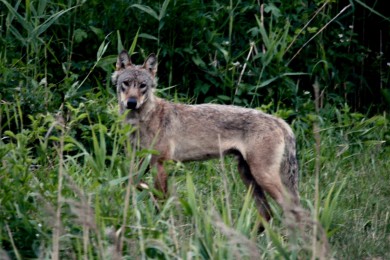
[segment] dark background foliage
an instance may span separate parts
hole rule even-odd
[[[136,52],[133,59],[140,64],[148,53],[157,52],[159,56],[159,81],[161,87],[176,86],[168,92],[187,97],[194,97],[197,103],[214,101],[249,106],[257,106],[271,102],[300,109],[300,98],[306,90],[311,92],[315,77],[320,81],[324,98],[323,103],[337,106],[347,103],[356,111],[375,113],[388,109],[389,67],[389,22],[384,0],[368,3],[357,1],[328,1],[310,23],[304,27],[325,2],[321,1],[265,1],[263,16],[260,11],[259,1],[170,1],[162,17],[154,17],[138,6],[147,7],[159,16],[163,3],[156,1],[91,1],[80,2],[64,1],[49,2],[43,1],[30,1],[31,7],[27,9],[22,1],[14,1],[10,3],[26,22],[33,26],[44,22],[49,16],[67,8],[74,7],[60,17],[40,35],[34,36],[2,3],[1,14],[1,40],[2,48],[1,81],[1,98],[9,103],[19,95],[23,107],[30,111],[57,110],[73,82],[85,78],[94,64],[100,44],[105,40],[110,42],[105,55],[116,55],[118,51],[117,44],[119,35],[125,48],[129,48],[139,30]],[[109,86],[109,75],[113,68],[113,64],[97,67],[78,91],[88,90],[97,91],[97,85]],[[267,50],[256,19],[263,19],[268,36],[275,34],[273,41],[283,40],[285,45],[273,46],[276,50]],[[238,83],[238,77],[250,48],[252,41],[256,50],[247,62],[248,68]],[[50,93],[45,96],[54,102],[42,102],[38,97],[44,92],[39,84],[44,77]],[[280,77],[263,87],[257,87],[263,82],[285,73],[303,73],[296,76]],[[45,15],[39,16],[40,2],[45,2]],[[340,10],[350,5],[339,17]],[[308,40],[323,29],[312,41]],[[266,57],[266,51],[273,53]],[[292,42],[291,48],[285,48]]]
[[[192,0],[114,0],[110,1],[92,0],[0,0],[0,249],[4,248],[12,257],[17,258],[15,249],[5,227],[12,231],[17,248],[27,257],[35,257],[51,236],[50,224],[42,227],[40,223],[47,219],[43,210],[52,211],[57,199],[58,162],[60,129],[55,127],[59,120],[58,113],[64,116],[67,129],[64,152],[68,157],[68,170],[75,173],[72,177],[87,189],[111,181],[115,172],[120,180],[128,171],[128,164],[118,137],[125,131],[114,129],[116,94],[110,80],[118,52],[123,48],[134,50],[132,58],[134,63],[141,64],[147,55],[153,52],[158,54],[159,95],[175,101],[190,103],[214,102],[259,108],[271,113],[276,113],[294,125],[299,140],[300,156],[306,160],[301,165],[313,172],[313,151],[312,124],[322,117],[329,126],[323,132],[327,158],[321,160],[336,162],[334,168],[329,167],[329,173],[338,172],[340,164],[371,181],[387,186],[380,173],[372,177],[374,157],[380,161],[378,169],[386,169],[386,149],[382,154],[378,151],[389,144],[386,115],[390,105],[390,15],[386,0],[269,0],[216,0],[210,1]],[[359,229],[354,233],[345,228],[334,237],[335,244],[342,248],[348,234],[359,235],[360,241],[366,241],[369,222],[365,216],[355,218],[364,222],[364,231]],[[387,220],[377,225],[377,230],[389,229],[386,203],[378,203],[379,218]],[[69,224],[74,216],[64,207],[64,221],[70,234],[80,234],[80,228]],[[102,220],[118,209],[110,200],[102,201]],[[348,160],[366,148],[370,154],[362,160],[364,167]],[[313,85],[317,82],[320,89],[319,101],[314,101]],[[69,186],[64,192],[71,197],[81,197]],[[328,187],[333,179],[324,174],[321,179]],[[349,211],[349,193],[341,202]],[[112,196],[121,202],[124,195],[119,192]],[[345,225],[359,223],[349,216]],[[360,190],[357,191],[353,198],[360,201]],[[104,195],[114,194],[114,190],[106,189]],[[370,198],[377,195],[369,192],[362,195]],[[350,184],[350,192],[359,189]],[[319,105],[320,112],[315,111],[315,104]],[[307,187],[314,187],[309,179]],[[340,215],[347,210],[339,208]],[[364,182],[353,176],[357,183]],[[381,194],[384,201],[389,196]],[[387,248],[378,244],[385,252]]]

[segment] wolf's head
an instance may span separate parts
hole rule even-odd
[[[116,69],[112,76],[112,82],[116,85],[120,108],[122,112],[126,109],[135,110],[139,110],[152,94],[153,96],[153,91],[156,86],[157,59],[155,54],[151,54],[145,61],[143,65],[133,65],[127,51],[123,50],[117,58]]]

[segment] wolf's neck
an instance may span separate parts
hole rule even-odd
[[[147,121],[153,113],[154,110],[156,109],[157,103],[160,99],[151,93],[148,98],[144,104],[138,111],[139,120],[142,121]]]

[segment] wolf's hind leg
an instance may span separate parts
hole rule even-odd
[[[238,159],[238,170],[242,179],[244,183],[248,188],[251,187],[253,188],[253,197],[255,201],[256,205],[261,216],[267,221],[271,220],[272,215],[270,207],[264,193],[263,189],[257,184],[252,175],[249,167],[247,163],[242,157],[241,154]]]

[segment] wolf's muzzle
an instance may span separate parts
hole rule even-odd
[[[137,106],[137,99],[135,98],[129,98],[127,101],[126,105],[127,109],[134,110]]]

